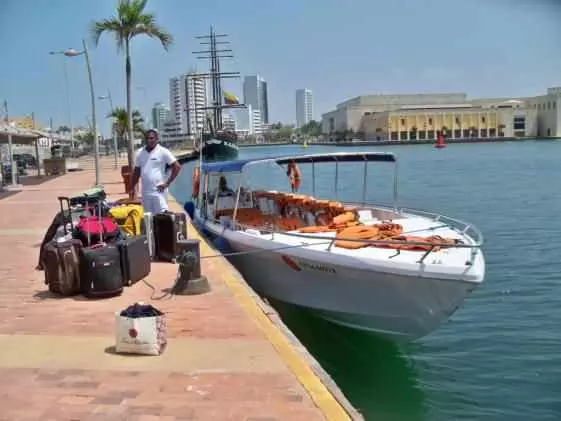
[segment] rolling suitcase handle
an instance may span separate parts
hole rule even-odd
[[[65,235],[68,234],[67,225],[69,222],[72,228],[73,227],[72,218],[72,213],[71,209],[70,198],[68,197],[63,196],[59,196],[58,199],[60,206],[61,213],[62,217],[64,233]],[[67,206],[68,212],[68,219],[67,221],[66,217],[63,204],[65,201]]]
[[[98,248],[102,247],[104,245],[103,238],[103,234],[104,226],[103,228],[102,218],[101,205],[102,199],[101,199],[99,200],[98,201],[98,218],[99,230],[100,240],[99,244],[92,246],[91,245],[91,234],[89,229],[88,232],[88,245],[91,249]],[[86,201],[89,196],[85,193]]]

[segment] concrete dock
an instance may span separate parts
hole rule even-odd
[[[121,297],[99,300],[88,300],[82,297],[58,298],[47,291],[43,273],[35,270],[42,238],[58,208],[57,196],[71,194],[90,187],[93,183],[93,171],[87,170],[67,174],[59,177],[23,180],[24,191],[0,196],[0,377],[0,420],[105,420],[189,420],[298,421],[362,419],[315,361],[284,326],[274,311],[258,298],[235,270],[223,257],[202,259],[202,270],[211,283],[212,292],[196,296],[174,296],[156,299],[175,282],[176,266],[168,263],[154,263],[147,281],[155,290],[142,281],[125,290]],[[114,354],[114,313],[137,301],[149,302],[167,314],[168,348],[159,357],[125,356]],[[104,166],[101,173],[101,181],[109,195],[113,198],[123,196],[123,188],[119,172]],[[218,253],[203,242],[200,247],[203,257]],[[197,236],[193,227],[188,226],[189,236]]]

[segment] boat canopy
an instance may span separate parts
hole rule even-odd
[[[254,159],[250,159],[207,163],[203,163],[201,170],[204,173],[224,173],[241,172],[246,166],[261,163],[274,162],[280,165],[287,164],[291,162],[300,163],[320,163],[367,162],[396,162],[397,159],[393,153],[371,152],[340,152],[338,153],[331,153],[302,155],[284,156]]]

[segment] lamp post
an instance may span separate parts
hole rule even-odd
[[[69,119],[70,131],[71,147],[74,151],[74,146],[73,127],[71,107],[70,90],[68,78],[67,61],[66,57],[63,60],[64,70],[65,88],[67,105],[68,121]],[[65,51],[52,51],[48,53],[51,55],[62,55],[66,56]]]
[[[82,41],[83,51],[78,51],[71,48],[58,53],[62,53],[65,57],[76,57],[84,54],[87,69],[89,82],[91,101],[92,124],[92,128],[94,139],[94,149],[95,171],[95,185],[100,186],[99,165],[99,141],[97,131],[95,105],[95,98],[93,80],[90,60],[86,43],[84,39]]]
[[[115,115],[113,117],[114,121],[112,124],[111,130],[113,139],[114,153],[114,169],[117,169],[118,165],[118,146],[115,127],[116,119]],[[113,114],[114,112],[114,108],[110,91],[108,89],[108,95],[104,96],[99,96],[98,99],[103,100],[108,100],[110,105],[111,113]]]

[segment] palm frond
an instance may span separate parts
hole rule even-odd
[[[109,19],[105,19],[101,21],[92,22],[90,30],[93,40],[95,46],[99,45],[99,41],[102,34],[106,32],[112,34],[117,44],[118,49],[121,50],[124,44],[126,37],[120,22],[114,18]]]
[[[167,51],[173,42],[173,36],[166,30],[161,26],[156,23],[156,19],[154,15],[150,13],[145,13],[139,17],[137,24],[131,33],[131,38],[137,35],[145,34],[149,36],[154,39],[159,40],[163,47]]]

